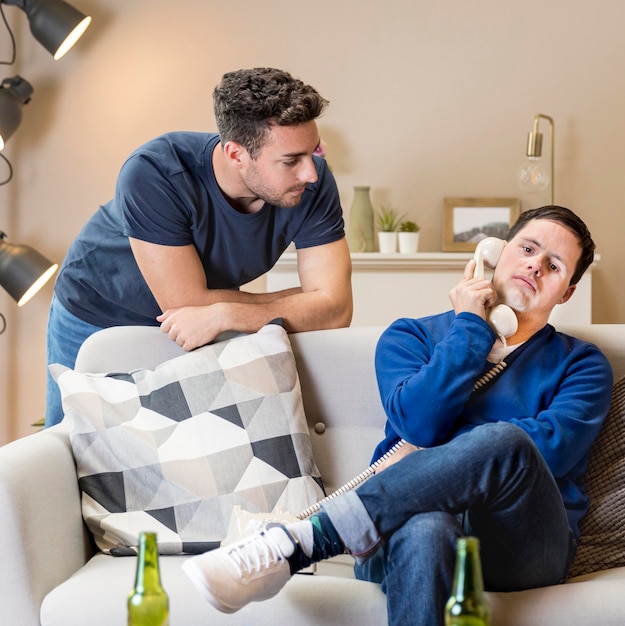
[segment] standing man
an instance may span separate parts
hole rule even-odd
[[[268,527],[254,537],[187,560],[183,567],[207,600],[223,612],[234,612],[249,602],[274,596],[297,569],[347,551],[356,557],[358,578],[380,583],[387,596],[389,626],[443,626],[445,603],[451,592],[457,538],[468,533],[480,538],[483,575],[487,590],[514,591],[556,584],[566,578],[579,534],[579,523],[589,507],[583,483],[590,448],[609,409],[613,375],[608,361],[596,346],[556,331],[547,321],[554,306],[568,301],[593,258],[594,244],[584,223],[567,208],[550,206],[523,213],[511,231],[491,281],[473,277],[475,261],[468,262],[463,278],[450,294],[454,310],[417,320],[404,318],[393,323],[378,340],[375,365],[381,397],[387,416],[385,438],[374,454],[377,459],[401,439],[406,442],[373,477],[356,489],[328,501],[310,520]],[[504,346],[486,321],[486,312],[500,301],[513,308],[518,318],[518,330]]]
[[[117,325],[157,325],[187,351],[214,340],[223,331],[255,332],[272,319],[282,317],[289,332],[348,326],[352,315],[351,263],[336,183],[324,159],[312,155],[321,142],[316,121],[328,103],[315,89],[283,71],[267,67],[226,73],[212,95],[218,133],[174,132],[157,137],[136,150],[125,162],[118,177],[114,198],[93,215],[71,246],[57,277],[48,325],[48,362],[74,367],[76,355],[84,340],[99,329]],[[272,293],[252,294],[238,288],[268,271],[292,241],[296,244],[300,287]],[[48,374],[46,428],[63,418],[58,386]]]

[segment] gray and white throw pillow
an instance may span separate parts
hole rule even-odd
[[[281,325],[272,322],[258,332],[209,345],[166,362],[153,369],[126,373],[82,374],[57,364],[50,367],[61,389],[65,418],[69,422],[71,444],[77,467],[84,519],[100,550],[117,555],[134,551],[140,531],[156,531],[161,554],[196,553],[217,547],[226,535],[234,505],[251,512],[271,512],[276,509],[296,514],[324,496],[323,486],[313,456],[296,366],[287,333]]]

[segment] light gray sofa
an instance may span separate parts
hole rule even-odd
[[[134,579],[135,558],[112,557],[96,553],[83,523],[73,457],[63,424],[43,432],[37,433],[0,448],[0,624],[22,626],[110,626],[126,624],[126,598]],[[295,334],[290,336],[296,358],[316,460],[329,491],[357,475],[368,463],[372,450],[381,437],[385,417],[378,397],[373,365],[374,349],[382,327],[354,327],[346,329]],[[296,575],[276,598],[264,603],[255,603],[233,615],[221,615],[203,600],[180,571],[184,557],[161,557],[162,581],[170,597],[172,626],[289,624],[306,625],[335,624],[380,626],[386,623],[385,597],[378,585],[354,580],[349,556],[321,564],[314,575]],[[489,594],[494,626],[621,625],[625,622],[625,566],[576,578],[563,585],[506,594]],[[118,371],[155,366],[158,362],[180,354],[179,349],[155,328],[126,328],[104,330],[86,344],[77,367],[83,371]],[[563,330],[597,343],[612,361],[616,379],[625,375],[625,325],[597,325]]]

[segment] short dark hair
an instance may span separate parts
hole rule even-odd
[[[558,222],[567,228],[577,236],[581,249],[581,254],[570,282],[571,286],[577,284],[586,270],[592,263],[594,259],[595,244],[585,223],[572,211],[564,207],[553,205],[549,205],[523,212],[509,231],[506,240],[510,241],[529,221],[540,219],[545,219]]]
[[[213,93],[214,110],[217,126],[222,144],[231,141],[237,142],[247,150],[252,159],[256,159],[264,145],[265,137],[272,125],[289,126],[298,125],[315,119],[321,115],[328,103],[314,88],[293,77],[286,71],[270,68],[239,69],[225,74]]]

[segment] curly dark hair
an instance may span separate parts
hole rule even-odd
[[[328,103],[314,88],[293,77],[286,71],[270,68],[239,69],[225,74],[213,93],[214,111],[221,142],[235,141],[244,147],[253,159],[257,158],[264,144],[266,135],[272,125],[289,126],[298,125],[315,119],[321,115]]]
[[[523,212],[509,231],[506,238],[509,242],[528,222],[538,219],[546,219],[558,222],[576,235],[579,241],[581,249],[581,255],[570,282],[571,286],[577,284],[586,270],[592,263],[594,259],[595,244],[586,225],[574,212],[567,208],[554,205],[549,205]]]

